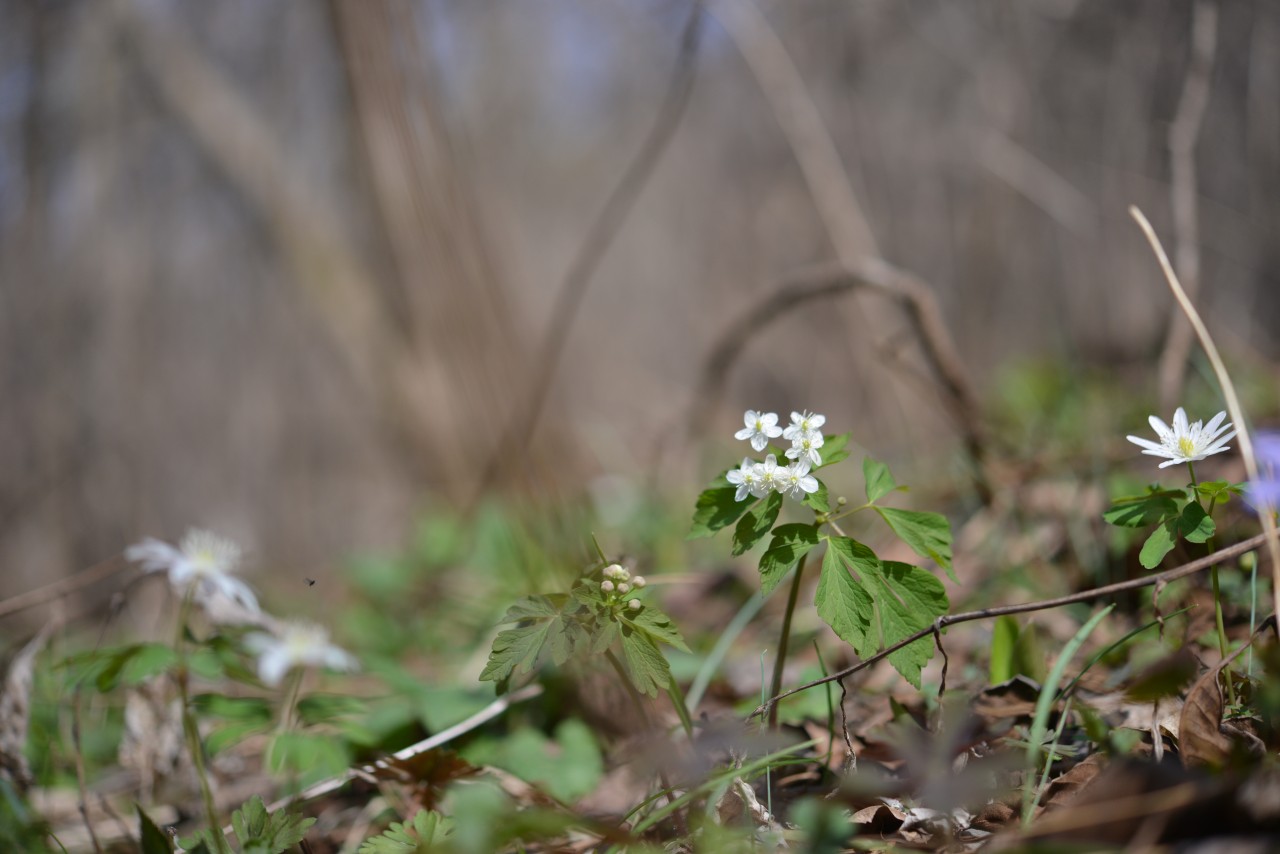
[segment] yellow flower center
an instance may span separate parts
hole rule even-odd
[[[1196,447],[1193,441],[1187,437],[1178,437],[1177,444],[1179,452],[1183,457],[1188,457],[1195,456]]]

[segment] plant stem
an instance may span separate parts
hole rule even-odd
[[[1219,580],[1218,568],[1215,564],[1210,574],[1215,613],[1215,620],[1221,659],[1225,662],[1228,656],[1228,644],[1222,607]],[[1197,484],[1193,462],[1187,462],[1191,480],[1190,486],[1194,498],[1203,510],[1204,504],[1197,490]],[[1233,705],[1236,701],[1234,687],[1229,668],[1225,668],[1225,673],[1228,702]],[[1216,497],[1210,504],[1205,514],[1210,518],[1216,502]],[[1214,552],[1212,536],[1205,545],[1209,553]]]
[[[606,649],[604,655],[622,682],[640,717],[647,722],[649,718],[643,699],[630,678],[612,650]],[[665,789],[668,803],[673,804],[675,800],[674,790],[664,770],[659,767],[657,773],[660,781]],[[683,815],[675,811],[672,816],[681,835],[688,835],[688,828]]]
[[[1215,608],[1215,617],[1218,636],[1220,653],[1224,663],[1228,656],[1226,635],[1220,594],[1219,583],[1218,567],[1214,566],[1211,570],[1210,575]],[[1229,703],[1233,705],[1236,701],[1233,682],[1230,672],[1230,667],[1225,667],[1224,672]]]
[[[203,747],[195,717],[191,710],[189,691],[189,671],[184,632],[191,609],[194,586],[184,594],[180,608],[176,627],[175,650],[180,658],[176,676],[180,697],[183,729],[201,791],[202,800],[211,835],[219,854],[230,854],[230,849],[222,832],[208,779],[208,774],[204,759]]]
[[[780,692],[793,615],[797,601],[803,573],[808,555],[807,554],[800,559],[794,573],[783,620],[777,654],[775,660],[769,696],[775,696]],[[778,708],[776,704],[770,708],[768,719],[768,728],[777,729]]]

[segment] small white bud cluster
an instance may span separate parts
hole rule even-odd
[[[638,591],[646,586],[647,582],[643,576],[632,576],[628,570],[618,564],[610,564],[603,571],[604,580],[600,582],[600,589],[611,602],[620,601],[622,596],[634,590]],[[625,603],[628,610],[637,611],[643,606],[638,598],[632,598]]]

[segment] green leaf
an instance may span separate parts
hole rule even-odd
[[[829,494],[827,486],[821,479],[814,477],[818,482],[818,490],[805,496],[803,503],[821,513],[826,513],[830,511]]]
[[[882,645],[887,646],[932,625],[936,618],[946,613],[949,605],[943,584],[932,574],[922,568],[899,562],[885,561],[881,565],[883,574],[869,576],[873,587],[877,589],[873,592],[883,634]],[[888,660],[914,687],[919,688],[921,671],[934,654],[935,646],[933,639],[926,637],[888,656]]]
[[[505,693],[513,676],[532,673],[547,654],[558,664],[563,664],[579,646],[590,640],[576,615],[581,606],[565,594],[525,597],[509,609],[502,622],[518,622],[517,626],[500,632],[495,639],[487,664],[479,677],[481,681],[493,681],[497,683],[499,693]]]
[[[822,462],[814,469],[830,466],[842,461],[848,457],[851,452],[848,448],[852,433],[844,433],[825,438],[824,443],[819,452]]]
[[[1154,569],[1161,563],[1164,558],[1176,545],[1176,529],[1179,523],[1179,518],[1175,517],[1167,520],[1158,525],[1145,542],[1139,554],[1139,559],[1142,566],[1147,569]]]
[[[770,531],[778,516],[783,502],[783,497],[780,493],[772,492],[756,508],[744,515],[739,521],[734,531],[732,551],[732,555],[740,555],[751,548]]]
[[[875,509],[894,531],[916,554],[933,560],[945,570],[953,582],[958,583],[952,565],[952,534],[948,520],[941,514],[892,508],[875,507]]]
[[[1017,620],[1012,615],[1004,615],[996,619],[993,628],[991,647],[989,684],[998,685],[1007,681],[1017,675],[1016,652],[1019,627]]]
[[[1243,483],[1231,483],[1227,481],[1208,481],[1195,484],[1195,493],[1204,500],[1219,504],[1226,503],[1233,496],[1241,495],[1245,486]]]
[[[173,854],[174,848],[171,840],[147,815],[142,809],[140,805],[135,805],[139,821],[140,831],[141,850],[142,854]]]
[[[266,752],[266,764],[272,772],[283,776],[298,775],[303,785],[342,773],[350,764],[351,758],[346,741],[328,734],[322,735],[303,732],[286,732],[277,733],[268,744]]]
[[[1205,543],[1214,536],[1216,529],[1215,523],[1200,504],[1193,500],[1185,506],[1178,520],[1178,530],[1182,537],[1191,543]]]
[[[280,810],[274,813],[268,813],[261,796],[256,795],[232,814],[232,827],[244,854],[281,854],[302,841],[308,828],[316,822],[315,818],[305,818]],[[206,830],[204,836],[206,845],[213,849],[211,831]]]
[[[847,537],[830,537],[815,601],[820,617],[863,658],[930,625],[949,608],[949,604],[942,583],[928,571],[907,564],[880,561],[868,547]],[[889,661],[914,686],[919,687],[921,670],[932,656],[934,647],[930,638],[924,638],[888,656]],[[861,584],[851,577],[849,570],[857,571]]]
[[[711,536],[721,529],[735,522],[752,504],[751,500],[738,501],[734,499],[738,488],[731,485],[724,487],[717,487],[705,490],[698,497],[690,531],[687,538],[692,539]]]
[[[819,615],[841,639],[850,644],[859,656],[866,657],[878,649],[873,631],[874,619],[874,604],[865,587],[853,578],[846,567],[854,568],[862,575],[879,571],[879,560],[868,547],[848,538],[828,538],[828,549],[824,557],[821,574],[815,596],[815,605]]]
[[[645,604],[640,611],[623,614],[619,617],[621,622],[647,635],[656,643],[664,643],[687,653],[690,651],[669,617],[654,606]]]
[[[668,683],[670,674],[669,665],[648,633],[625,623],[620,632],[625,661],[635,687],[639,692],[655,697]]]
[[[820,542],[816,525],[796,524],[781,525],[774,529],[772,538],[767,549],[760,559],[759,565],[762,591],[766,594],[772,591],[785,576],[788,570]]]
[[[1156,487],[1150,487],[1146,495],[1123,497],[1115,500],[1110,508],[1103,513],[1104,520],[1110,524],[1122,527],[1138,528],[1162,522],[1165,518],[1178,514],[1177,501],[1186,496],[1183,491],[1163,490]]]
[[[380,835],[364,841],[357,854],[427,854],[445,844],[454,831],[455,821],[434,811],[420,810],[409,823],[392,822],[387,831]]]
[[[869,503],[873,503],[891,492],[900,488],[891,474],[887,465],[870,457],[865,457],[863,461],[863,470],[867,499]]]

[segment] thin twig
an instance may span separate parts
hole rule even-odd
[[[1256,482],[1260,477],[1257,461],[1244,413],[1233,383],[1216,346],[1197,310],[1180,283],[1158,238],[1148,220],[1135,205],[1128,210],[1144,233],[1149,242],[1175,298],[1194,329],[1218,379],[1228,411],[1236,428],[1240,451],[1249,479]],[[1272,566],[1273,579],[1280,581],[1280,541],[1274,514],[1264,508],[1259,517]],[[1274,610],[1280,614],[1280,583],[1273,583]]]
[[[1198,182],[1195,164],[1195,153],[1211,89],[1211,79],[1216,51],[1218,10],[1216,0],[1197,0],[1193,9],[1191,28],[1191,52],[1180,98],[1168,135],[1171,175],[1170,191],[1174,230],[1175,268],[1190,297],[1194,299],[1200,287],[1200,264],[1198,214]],[[1158,369],[1158,392],[1162,410],[1171,410],[1180,395],[1185,370],[1193,340],[1192,329],[1184,320],[1180,309],[1174,305],[1168,320],[1166,342],[1160,357]]]
[[[693,0],[682,35],[679,53],[670,83],[648,135],[588,231],[557,292],[549,326],[533,364],[532,375],[527,382],[528,394],[513,415],[483,470],[470,505],[474,505],[492,485],[502,467],[534,433],[587,289],[599,264],[623,225],[679,125],[692,93],[703,17],[702,0]]]
[[[839,680],[869,667],[897,651],[948,626],[1002,616],[1050,609],[1092,600],[1153,585],[1161,581],[1168,582],[1200,572],[1259,547],[1266,539],[1266,534],[1261,534],[1207,556],[1158,574],[1108,585],[1056,598],[1014,605],[984,609],[939,617],[933,624],[914,633],[856,664],[837,672],[802,685],[770,698],[749,715],[754,717],[767,713],[770,707],[785,698],[823,684]]]
[[[338,789],[357,776],[373,774],[377,771],[390,768],[394,762],[404,762],[443,745],[473,730],[506,711],[510,706],[541,695],[544,689],[541,685],[535,683],[498,698],[483,709],[457,724],[397,752],[389,759],[379,760],[372,764],[349,769],[336,777],[315,784],[298,794],[280,799],[270,805],[269,811],[273,812],[297,802],[315,799]],[[229,827],[224,829],[225,834],[231,832]]]
[[[696,435],[704,430],[721,397],[727,375],[749,341],[760,339],[761,330],[810,302],[840,296],[863,288],[895,301],[904,311],[947,409],[959,429],[975,465],[975,484],[985,502],[990,498],[990,488],[982,466],[986,455],[986,439],[971,386],[962,368],[963,362],[948,330],[932,289],[917,277],[878,258],[866,258],[850,264],[827,264],[804,268],[785,278],[773,292],[749,309],[720,336],[703,368],[690,418],[690,432]]]
[[[61,598],[113,576],[129,566],[123,559],[123,555],[116,555],[60,580],[11,597],[0,602],[0,618]]]

